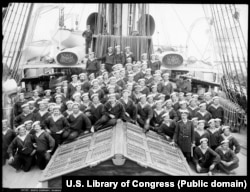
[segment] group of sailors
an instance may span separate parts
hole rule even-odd
[[[224,111],[219,102],[219,97],[208,92],[200,95],[189,92],[175,92],[172,84],[169,80],[170,75],[168,72],[164,73],[157,67],[152,67],[152,62],[144,60],[131,63],[132,57],[127,58],[125,64],[113,64],[107,63],[103,64],[96,70],[87,68],[87,73],[73,74],[71,82],[65,81],[53,90],[46,90],[42,93],[37,90],[33,90],[33,97],[26,99],[23,92],[18,93],[18,99],[14,106],[14,128],[9,127],[6,120],[2,120],[3,130],[3,165],[6,160],[17,170],[29,171],[35,163],[43,170],[58,146],[65,142],[70,142],[81,135],[117,125],[117,121],[129,122],[140,126],[146,134],[150,129],[163,136],[173,145],[178,145],[182,151],[188,162],[194,162],[197,172],[202,173],[207,172],[210,176],[214,170],[218,169],[229,174],[238,166],[239,159],[236,155],[240,150],[240,146],[237,140],[231,135],[229,126],[224,125]],[[91,52],[89,56],[91,61],[93,56]]]

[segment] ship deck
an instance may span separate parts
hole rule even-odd
[[[15,169],[10,166],[6,164],[2,168],[2,187],[5,188],[42,188],[42,184],[39,180],[41,176],[43,171],[38,168],[39,167],[33,167],[29,172],[25,172],[21,171],[17,173],[16,173]],[[240,133],[232,133],[239,142],[241,146],[241,150],[239,154],[237,154],[240,160],[239,166],[235,171],[235,175],[246,176],[247,174],[247,133],[246,129],[242,129]],[[205,176],[208,174],[197,174],[191,165],[192,176],[193,175]],[[213,175],[218,176],[226,176],[226,174],[222,173],[217,173],[217,172]]]

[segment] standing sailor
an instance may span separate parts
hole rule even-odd
[[[30,112],[28,103],[25,104],[24,104],[20,107],[22,107],[22,111],[23,111],[21,114],[16,117],[15,116],[14,123],[14,127],[17,127],[22,124],[26,121],[28,120],[32,120],[33,122],[34,114]]]
[[[207,110],[211,113],[212,117],[212,118],[216,119],[214,118],[218,118],[222,120],[222,125],[224,121],[223,122],[224,116],[224,111],[223,107],[219,104],[219,98],[220,97],[216,96],[214,97],[213,98],[213,103],[210,104],[207,108]]]
[[[85,39],[85,54],[88,54],[89,52],[90,46],[91,48],[92,37],[93,33],[90,28],[90,25],[87,25],[87,30],[84,31],[82,35]]]
[[[18,94],[18,98],[17,103],[16,101],[13,108],[14,114],[15,117],[21,114],[22,112],[22,107],[20,107],[28,101],[24,98],[24,92],[23,94],[22,92]]]

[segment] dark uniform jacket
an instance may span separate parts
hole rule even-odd
[[[131,100],[133,99],[128,98],[128,102],[126,104],[123,98],[120,98],[119,100],[123,106],[125,110],[125,112],[127,112],[129,115],[128,119],[129,118],[133,119],[131,120],[136,120],[136,107],[133,101]],[[125,113],[125,118],[125,120],[127,116]]]
[[[183,152],[191,152],[191,144],[194,143],[194,129],[192,121],[187,120],[187,122],[185,123],[181,120],[176,123],[176,127],[174,137],[174,142],[178,144],[182,151]]]
[[[140,119],[143,119],[141,120],[146,121],[147,119],[151,120],[153,116],[153,111],[150,105],[148,104],[147,104],[143,106],[140,104],[140,101],[137,105],[137,114],[140,115]]]
[[[172,82],[168,82],[166,86],[164,81],[163,83],[162,81],[162,85],[160,93],[161,93],[169,97],[170,99],[170,95],[173,91],[173,87],[171,83]]]
[[[102,103],[105,101],[103,100],[105,95],[103,89],[101,88],[97,89],[99,90],[94,90],[92,87],[89,91],[89,95],[90,99],[91,97],[94,93],[98,93],[100,102]]]
[[[224,114],[224,110],[221,105],[216,106],[213,104],[211,104],[207,109],[211,114],[213,119],[218,118],[219,118],[223,121],[220,122],[223,124]]]
[[[115,54],[114,58],[115,62],[115,64],[123,64],[124,65],[126,61],[126,59],[123,53],[121,52],[122,53]]]
[[[205,120],[205,127],[208,127],[208,122],[212,117],[212,116],[207,110],[203,115],[200,111],[200,110],[196,112],[195,117],[198,117],[198,120]]]
[[[219,142],[220,142],[226,139],[229,140],[229,148],[235,152],[235,154],[239,153],[241,148],[241,147],[238,141],[231,135],[229,137],[225,137],[224,133],[223,135],[222,133],[219,138]]]
[[[196,114],[198,110],[199,112],[199,108],[198,107],[192,108],[189,106],[187,108],[189,111],[190,117],[191,119],[197,116],[195,116]]]
[[[91,115],[94,119],[92,120],[95,121],[95,122],[101,118],[104,112],[104,105],[101,103],[100,102],[97,106],[92,103],[91,103],[89,108],[91,109],[89,111]]]
[[[70,129],[71,129],[81,132],[87,130],[89,131],[90,130],[92,125],[91,126],[91,122],[87,116],[81,112],[80,113],[76,118],[73,113],[69,116],[68,121],[70,125]]]
[[[163,108],[159,114],[157,112],[155,108],[153,111],[153,116],[151,120],[151,125],[155,127],[157,126],[157,127],[161,125],[163,121],[163,119],[162,115],[166,113],[164,112],[166,112]]]
[[[194,153],[194,159],[195,165],[199,164],[202,168],[209,168],[210,165],[214,163],[214,164],[218,164],[220,161],[220,157],[215,151],[208,147],[205,153],[202,152],[200,148],[200,146],[199,146],[195,148]]]
[[[176,124],[174,121],[172,121],[168,124],[167,124],[163,122],[160,126],[157,131],[159,134],[164,136],[166,135],[170,137],[172,140],[175,132]]]
[[[2,132],[2,150],[3,154],[6,153],[8,148],[10,144],[16,136],[16,134],[12,129],[8,128],[6,133],[5,136]]]
[[[92,60],[88,59],[86,65],[86,71],[88,72],[92,72],[92,71],[96,72],[100,70],[100,67],[97,60],[95,59]]]
[[[14,122],[14,126],[17,127],[22,124],[26,121],[31,120],[33,121],[34,119],[34,113],[30,113],[26,115],[23,114],[25,113],[21,113],[21,114],[16,117],[15,116]]]
[[[208,140],[208,143],[210,143],[210,136],[208,132],[206,131],[208,130],[203,130],[205,131],[201,134],[197,131],[195,129],[194,133],[195,141],[195,145],[198,146],[200,145],[200,139],[205,138],[209,139]]]
[[[39,110],[38,112],[34,114],[34,121],[40,121],[42,128],[44,126],[44,122],[50,115],[51,114],[47,111],[45,111],[47,112],[42,115]]]
[[[110,101],[109,101],[105,103],[104,108],[104,114],[107,116],[111,115],[110,114],[114,115],[116,119],[120,119],[119,118],[123,120],[125,120],[125,110],[121,102],[117,101],[116,102],[114,107],[112,106]]]
[[[233,161],[233,163],[237,163],[239,162],[239,158],[237,157],[233,151],[234,150],[229,149],[225,152],[227,153],[224,153],[222,147],[220,146],[216,148],[215,153],[216,151],[217,155],[218,153],[222,161],[230,162]]]
[[[81,83],[81,90],[85,91],[83,92],[86,93],[90,90],[91,86],[90,82],[89,81],[85,81]]]
[[[21,103],[21,101],[17,101],[14,105],[13,108],[15,117],[16,116],[17,116],[21,114],[22,112],[22,108],[20,107],[28,101],[26,100],[22,101]]]
[[[219,145],[220,144],[219,140],[220,136],[220,132],[217,130],[213,131],[215,132],[210,131],[212,130],[208,128],[207,131],[209,134],[209,144],[210,144],[209,146],[213,149],[215,150]]]
[[[151,59],[149,62],[149,66],[151,69],[151,73],[154,74],[156,70],[159,70],[161,66],[161,62],[157,60],[153,61]]]
[[[37,146],[36,150],[38,151],[36,152],[46,152],[48,150],[54,151],[53,150],[55,146],[55,141],[54,139],[48,132],[44,131],[38,136],[35,134],[34,135],[34,139]]]
[[[60,115],[61,116],[57,119],[54,119],[53,116],[48,117],[45,121],[44,123],[45,127],[46,128],[50,130],[54,135],[55,133],[68,128],[69,126],[69,124],[67,120],[64,116]]]

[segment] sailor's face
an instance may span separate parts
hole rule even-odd
[[[60,110],[58,109],[54,109],[53,112],[54,115],[57,116],[60,114]]]
[[[156,106],[157,109],[161,109],[162,107],[162,103],[161,102],[157,102],[156,105]]]
[[[127,71],[131,71],[132,70],[132,66],[131,65],[127,65]]]
[[[29,110],[29,106],[25,107],[22,109],[24,113],[28,113],[30,109]]]
[[[18,132],[20,136],[24,136],[26,134],[26,130],[25,127],[21,127],[21,129],[20,127]]]
[[[92,100],[94,104],[95,103],[99,103],[99,99],[98,96],[94,96]]]
[[[166,104],[167,108],[171,108],[172,107],[172,103],[170,102],[169,102]]]
[[[147,100],[150,104],[151,103],[153,102],[153,97],[148,97]]]
[[[140,86],[144,87],[145,85],[145,81],[140,81],[139,84]]]
[[[223,150],[228,150],[229,148],[229,143],[227,142],[225,143],[223,143],[221,147],[222,147]]]
[[[45,110],[46,109],[46,105],[44,104],[40,104],[39,107],[40,110]]]
[[[94,88],[98,87],[99,84],[98,81],[94,81],[93,83],[93,87],[96,87]]]
[[[110,88],[109,90],[109,94],[111,94],[115,92],[114,88]]]
[[[77,77],[73,77],[72,80],[73,82],[77,82]]]
[[[155,55],[152,55],[151,58],[151,60],[155,60],[156,56],[155,58]]]
[[[219,127],[220,125],[220,121],[215,121],[215,127]]]
[[[76,86],[76,89],[77,91],[81,91],[81,86]]]
[[[57,97],[56,99],[56,103],[60,104],[62,100],[61,97]]]
[[[37,91],[34,92],[34,97],[38,97],[38,95],[39,95]]]
[[[73,113],[77,114],[79,111],[79,106],[78,105],[74,105],[73,108]]]
[[[224,132],[224,133],[225,136],[229,136],[230,134],[230,130],[229,129],[225,129]]]
[[[213,102],[216,106],[217,105],[219,104],[219,99],[214,99]]]
[[[85,102],[89,101],[89,97],[88,96],[84,96],[83,98],[82,96],[82,100]]]
[[[114,103],[116,101],[116,97],[115,96],[111,96],[109,99],[111,103]]]
[[[32,126],[32,125],[33,124],[29,123],[27,124],[26,124],[25,128],[27,129],[25,130],[29,130],[27,131],[31,130]]]
[[[146,70],[147,68],[147,64],[143,64],[142,66],[142,70]]]
[[[201,144],[201,148],[204,149],[206,149],[208,145],[209,144],[205,141],[204,140]]]
[[[190,103],[190,104],[192,107],[196,106],[196,101],[194,100],[193,99]]]
[[[194,126],[197,126],[198,124],[198,120],[194,120],[192,121]]]
[[[51,94],[51,92],[47,91],[46,94],[46,96],[50,96]]]
[[[213,122],[212,122],[208,125],[212,128],[216,127],[215,126],[214,120]]]
[[[20,94],[19,96],[20,100],[24,100],[24,94]]]
[[[199,130],[203,130],[205,125],[204,123],[199,123],[198,126]],[[198,122],[198,121],[197,120],[197,122]]]
[[[56,93],[61,93],[61,89],[59,88],[57,88],[56,91]]]
[[[143,103],[147,102],[146,101],[146,97],[141,97],[140,101]]]
[[[146,73],[146,75],[149,75],[147,76],[151,75],[151,71],[149,70],[147,70]]]
[[[67,106],[68,111],[69,110],[72,110],[72,104],[70,102]]]
[[[41,126],[38,124],[34,126],[34,129],[36,132],[40,132],[41,130]]]

